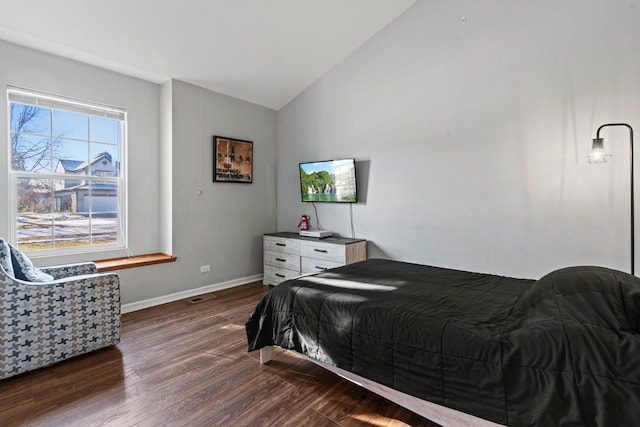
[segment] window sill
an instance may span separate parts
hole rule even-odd
[[[155,254],[136,255],[138,256],[115,258],[94,261],[99,272],[103,272],[139,267],[176,261],[177,257],[171,255],[160,253],[153,253]]]

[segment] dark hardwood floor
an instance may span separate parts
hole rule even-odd
[[[202,296],[202,301],[195,303],[184,300],[123,315],[123,335],[120,344],[45,368],[0,381],[0,426],[258,426],[437,426],[423,418],[340,378],[292,352],[274,348],[273,361],[260,366],[257,352],[248,354],[244,329],[244,323],[262,295],[269,289],[258,282]]]

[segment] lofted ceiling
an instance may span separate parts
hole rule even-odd
[[[278,110],[411,6],[416,0],[114,0],[103,2],[80,0],[34,0],[20,1],[2,0],[0,19],[0,39],[34,48],[158,83],[174,78],[274,109]]]

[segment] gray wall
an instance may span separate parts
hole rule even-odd
[[[170,253],[177,256],[177,262],[119,271],[123,288],[123,302],[133,304],[155,299],[159,302],[166,302],[165,295],[190,293],[197,288],[241,283],[262,274],[262,234],[274,231],[276,224],[275,188],[276,184],[275,170],[276,162],[277,126],[276,111],[226,96],[174,79],[161,86],[162,135],[161,174],[167,174],[161,178],[161,229],[163,250],[170,245]],[[252,184],[212,183],[213,134],[254,141],[254,180]],[[202,265],[211,265],[211,271],[206,273],[199,272]]]
[[[172,110],[171,164],[172,170],[172,253],[178,257],[178,262],[157,267],[158,275],[146,275],[144,269],[132,269],[144,286],[134,287],[128,301],[135,301],[262,274],[262,234],[274,231],[276,224],[275,189],[275,176],[277,132],[276,111],[222,95],[174,79],[171,86]],[[250,184],[212,182],[213,134],[253,141],[254,157],[254,181]],[[200,273],[201,265],[211,265],[211,273]]]
[[[276,226],[276,196],[277,120],[275,111],[177,81],[169,81],[161,86],[63,58],[0,41],[0,88],[13,85],[126,108],[128,112],[129,198],[129,245],[133,254],[169,252],[178,257],[175,263],[120,270],[123,303],[135,304],[177,293],[186,293],[204,286],[234,283],[262,274],[262,233],[274,231]],[[212,138],[214,134],[254,141],[254,182],[250,184],[212,183]],[[100,254],[75,255],[35,259],[36,266],[122,256],[125,252],[111,251]],[[0,153],[0,200],[8,200],[6,143]],[[9,226],[6,210],[0,209],[0,236],[8,236]],[[0,119],[0,135],[8,135],[7,122]],[[6,103],[0,103],[0,117],[7,117]],[[200,273],[200,265],[211,265],[211,273]]]
[[[622,1],[545,0],[532,2],[500,0],[421,1],[286,106],[278,113],[278,230],[294,230],[301,213],[310,214],[315,225],[313,206],[300,202],[297,162],[347,157],[356,157],[361,202],[352,207],[355,236],[370,240],[368,255],[470,270],[536,278],[556,268],[576,264],[598,264],[629,271],[629,181],[628,132],[620,128],[602,131],[614,156],[607,165],[590,165],[584,160],[599,124],[624,121],[640,130],[640,55],[636,55],[640,34],[638,2]],[[322,227],[350,237],[350,207],[345,205],[316,204]]]
[[[6,98],[7,84],[89,101],[125,108],[128,113],[128,130],[129,186],[128,190],[129,210],[129,246],[134,255],[159,251],[160,222],[159,185],[160,170],[158,166],[160,149],[159,140],[160,125],[159,116],[159,86],[154,84],[53,55],[26,48],[0,40],[0,89]],[[7,158],[7,102],[0,102],[0,133],[3,143],[0,152],[0,200],[8,201]],[[45,260],[35,260],[41,264],[48,264],[95,259],[96,255],[86,256],[79,255],[49,258]],[[6,209],[2,208],[0,212],[0,236],[9,237],[9,222]],[[100,255],[101,259],[126,255],[124,251],[109,251]]]

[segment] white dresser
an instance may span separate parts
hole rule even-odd
[[[321,239],[300,236],[295,232],[266,233],[263,238],[264,252],[264,273],[263,284],[274,286],[284,281],[298,276],[302,274],[314,273],[356,262],[366,260],[366,240],[332,237]]]

